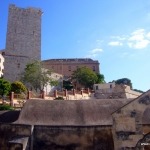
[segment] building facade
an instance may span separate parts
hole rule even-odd
[[[0,54],[0,77],[4,76],[3,75],[4,67],[4,56],[3,58],[2,54]]]
[[[73,71],[75,71],[77,68],[84,67],[84,66],[89,68],[93,70],[94,72],[99,73],[99,62],[97,60],[93,60],[89,58],[77,58],[75,59],[53,59],[43,60],[42,63],[43,61],[43,66],[44,68],[52,70],[52,71],[57,73],[62,74],[66,77],[70,77],[72,75]]]
[[[135,98],[139,97],[142,93],[135,91],[130,88],[131,87],[126,85],[120,84],[122,85],[115,84],[115,82],[111,82],[113,83],[96,84],[94,84],[93,88],[95,92],[95,97],[98,99],[106,99],[121,98],[127,98],[127,99],[131,98]]]
[[[15,5],[10,5],[9,8],[8,23],[7,30],[6,43],[6,47],[4,51],[2,53],[5,58],[4,68],[4,78],[5,78],[10,81],[14,81],[19,79],[20,78],[20,74],[24,71],[26,64],[33,60],[40,60],[41,58],[41,18],[42,12],[40,9],[32,8],[26,8],[28,9],[16,7]]]

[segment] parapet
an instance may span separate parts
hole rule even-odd
[[[24,8],[17,7],[15,4],[10,4],[9,7],[10,11],[11,9],[16,10],[21,10],[19,11],[23,10],[24,11],[25,10],[32,13],[34,12],[38,13],[37,12],[42,15],[43,13],[41,9],[39,8],[30,7]]]

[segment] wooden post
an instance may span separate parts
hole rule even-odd
[[[42,91],[42,99],[45,99],[45,91]]]
[[[75,89],[73,89],[73,95],[75,95]]]
[[[28,91],[27,95],[27,99],[31,99],[31,91]]]
[[[83,90],[81,90],[81,94],[83,97]]]
[[[89,88],[87,88],[87,89],[87,93],[89,96],[90,92]]]
[[[67,97],[67,89],[65,89],[64,93],[65,91],[64,96]]]
[[[14,98],[14,92],[11,92],[10,95],[10,106],[14,107],[14,100],[13,102]]]
[[[55,90],[54,93],[54,97],[57,98],[58,97],[57,92],[57,90]]]

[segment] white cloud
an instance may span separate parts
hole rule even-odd
[[[149,31],[146,35],[147,38],[150,39],[150,33]]]
[[[114,39],[107,44],[110,46],[119,46],[126,45],[130,48],[135,49],[143,49],[149,46],[150,44],[150,32],[148,32],[144,29],[140,28],[142,29],[138,29],[134,31],[128,35],[114,36],[109,37],[112,39]]]
[[[91,58],[95,58],[97,56],[99,56],[97,55],[103,51],[101,48],[96,48],[91,50],[90,50],[86,56],[86,57]]]
[[[111,39],[116,39],[114,40],[122,41],[126,40],[126,36],[124,35],[120,36],[111,36]]]
[[[146,33],[145,29],[137,29],[139,30],[134,30],[136,31],[132,32],[128,39],[127,45],[131,48],[137,49],[141,49],[146,48],[150,43],[150,39],[149,41],[150,36],[150,32]]]
[[[108,45],[113,46],[122,46],[124,44],[118,41],[112,41],[108,43]]]
[[[128,46],[131,48],[138,49],[142,49],[147,47],[150,43],[150,41],[148,40],[144,40],[143,38],[143,40],[131,42],[128,42]]]
[[[93,54],[98,53],[103,51],[103,50],[99,48],[94,48],[96,49],[92,49],[91,51],[88,51]]]
[[[101,44],[105,41],[101,40],[96,40],[97,45],[98,44]]]

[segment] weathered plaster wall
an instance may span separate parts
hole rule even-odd
[[[22,137],[30,137],[32,131],[32,127],[29,125],[25,125],[9,124],[0,124],[0,150],[10,150],[10,146],[11,148],[13,147],[11,143],[8,142]],[[16,144],[14,147],[17,146]]]
[[[111,126],[87,127],[61,127],[39,126],[35,126],[34,129],[34,141],[33,150],[45,150],[49,149],[54,150],[99,150],[114,150],[113,141],[111,130]]]

